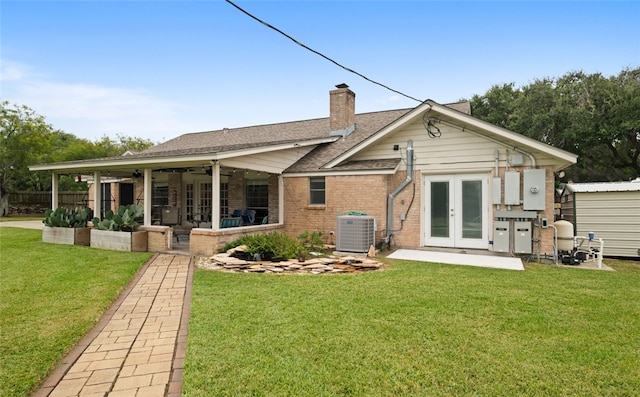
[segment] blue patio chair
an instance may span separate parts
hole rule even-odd
[[[254,210],[245,210],[243,214],[242,213],[243,224],[246,225],[250,225],[254,223],[255,219],[256,211]]]
[[[225,228],[238,227],[241,225],[242,218],[238,217],[233,217],[229,218],[222,218],[220,221],[220,227],[221,229]]]

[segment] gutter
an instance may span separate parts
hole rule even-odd
[[[407,144],[407,162],[406,177],[388,196],[387,202],[386,235],[383,239],[383,242],[387,243],[390,248],[391,241],[391,237],[393,233],[393,208],[395,197],[407,186],[413,181],[414,167],[414,156],[413,141],[408,139]]]

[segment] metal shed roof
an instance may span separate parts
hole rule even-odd
[[[640,191],[640,177],[631,181],[621,182],[612,182],[590,183],[581,183],[567,184],[566,187],[568,191],[577,193],[590,192],[609,192],[632,191]]]

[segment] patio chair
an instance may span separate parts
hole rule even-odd
[[[241,217],[233,217],[229,218],[222,218],[220,221],[220,227],[221,229],[225,228],[238,227],[241,225],[242,219]]]
[[[196,213],[192,214],[191,216],[187,218],[187,221],[194,224],[196,228],[199,228],[201,223],[211,222],[211,211],[212,210],[208,209],[204,211],[206,212]]]
[[[245,210],[243,214],[242,215],[243,224],[246,225],[250,225],[254,223],[255,219],[256,211],[254,210]]]

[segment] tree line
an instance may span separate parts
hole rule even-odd
[[[624,181],[640,177],[640,68],[623,70],[616,76],[606,77],[599,73],[570,72],[559,78],[549,78],[539,79],[526,86],[516,88],[513,83],[492,86],[484,95],[474,95],[471,100],[472,115],[486,121],[578,155],[577,164],[567,169],[561,181],[586,182]]]
[[[95,141],[79,138],[72,134],[56,129],[46,122],[45,118],[25,105],[10,104],[7,100],[0,103],[0,134],[2,141],[0,148],[0,216],[7,214],[9,193],[17,191],[46,191],[51,189],[51,173],[46,171],[38,172],[30,172],[27,166],[35,164],[80,160],[105,157],[120,156],[129,150],[140,151],[152,146],[154,142],[141,138],[134,138],[118,135],[115,139],[105,136]],[[61,191],[78,191],[87,190],[86,182],[77,182],[76,175],[60,175],[59,187]]]

